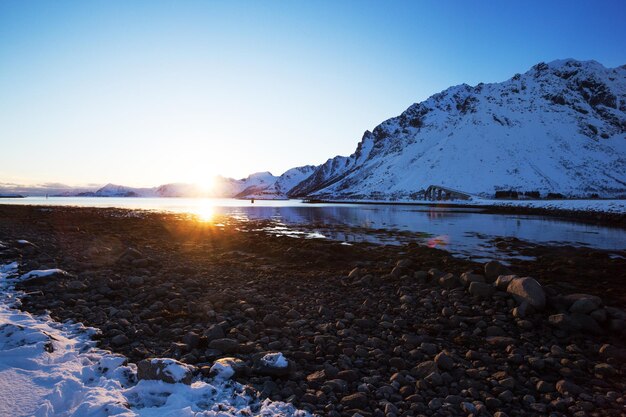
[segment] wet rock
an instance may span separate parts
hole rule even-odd
[[[495,282],[497,278],[501,275],[512,275],[512,271],[497,261],[491,261],[486,263],[484,267],[485,275],[487,282]]]
[[[526,302],[534,308],[540,310],[544,308],[546,303],[546,298],[545,293],[541,285],[534,279],[530,277],[516,278],[510,282],[507,288],[507,292],[511,294],[520,302]]]
[[[502,291],[506,291],[511,281],[518,278],[516,275],[499,275],[495,282],[495,285],[498,289]]]
[[[473,282],[485,283],[485,277],[481,275],[480,275],[467,272],[461,275],[460,278],[461,283],[466,287],[470,287],[468,286]]]
[[[452,289],[460,286],[460,284],[458,278],[453,274],[449,273],[439,278],[438,283],[444,288],[448,289]]]

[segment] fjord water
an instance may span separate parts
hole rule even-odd
[[[492,241],[496,237],[512,237],[538,244],[582,246],[612,251],[626,251],[626,230],[592,225],[543,216],[511,214],[485,214],[481,209],[460,207],[448,208],[434,206],[366,204],[339,204],[333,203],[309,204],[299,200],[257,200],[253,203],[249,200],[227,199],[174,198],[56,197],[28,197],[21,199],[0,199],[0,204],[15,204],[59,206],[105,207],[149,210],[196,214],[201,220],[210,221],[214,215],[226,215],[248,220],[272,220],[273,226],[266,229],[270,232],[295,237],[324,237],[348,243],[364,241],[374,243],[396,244],[414,241],[447,250],[460,256],[478,259],[506,258],[512,256],[500,251]]]

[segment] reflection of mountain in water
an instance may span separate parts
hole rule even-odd
[[[484,214],[477,210],[428,207],[377,205],[339,205],[335,206],[263,207],[226,207],[216,208],[217,212],[224,214],[236,214],[251,219],[270,219],[291,227],[317,231],[332,239],[350,242],[393,243],[397,244],[415,241],[426,245],[430,237],[446,237],[439,247],[461,254],[482,257],[493,257],[499,250],[488,242],[494,237],[506,236],[543,244],[563,243],[578,246],[582,245],[609,250],[625,250],[624,234],[621,230],[563,221],[545,217],[501,214]]]

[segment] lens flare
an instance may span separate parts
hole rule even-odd
[[[446,247],[449,243],[449,236],[447,235],[442,235],[434,237],[428,240],[427,245],[427,246],[432,248],[441,247]]]

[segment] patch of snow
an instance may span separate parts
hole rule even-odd
[[[234,368],[229,363],[222,361],[216,361],[212,366],[210,372],[211,374],[215,374],[217,378],[225,379],[226,380],[231,378],[234,376],[235,372]]]
[[[270,367],[277,368],[284,368],[288,366],[288,362],[281,352],[275,353],[269,353],[262,357],[261,360],[264,364]]]
[[[163,372],[171,377],[174,381],[179,382],[183,380],[192,367],[179,362],[173,359],[167,358],[153,358],[151,361],[152,364],[156,364],[160,363],[165,365]]]
[[[47,269],[45,270],[33,270],[26,273],[19,277],[19,280],[25,280],[37,278],[41,278],[51,276],[58,274],[65,275],[69,274],[65,271],[60,269]]]
[[[161,381],[144,380],[137,382],[136,365],[127,363],[126,357],[99,349],[91,337],[96,331],[77,324],[55,322],[48,316],[35,316],[17,309],[20,294],[13,287],[18,275],[18,263],[0,265],[0,390],[2,397],[0,404],[0,415],[20,417],[103,417],[107,416],[130,417],[183,416],[189,417],[270,416],[307,417],[309,413],[295,409],[293,405],[280,402],[262,401],[241,384],[222,378],[210,380],[198,377],[191,385],[165,383]],[[167,366],[166,371],[177,377],[184,371],[177,366]]]

